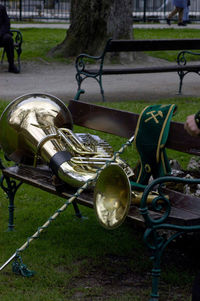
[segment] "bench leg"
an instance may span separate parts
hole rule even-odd
[[[1,59],[1,65],[3,62],[5,53],[5,49],[3,47],[3,51]]]
[[[151,297],[149,301],[158,301],[159,299],[158,289],[160,276],[161,272],[160,267],[160,263],[158,258],[160,257],[159,255],[157,259],[156,257],[154,260],[154,266],[152,270],[152,288]]]
[[[178,71],[179,79],[180,79],[179,86],[179,90],[178,94],[181,94],[182,93],[182,89],[183,79],[185,75],[184,72],[180,71],[179,73]]]
[[[151,297],[149,301],[158,301],[159,299],[158,289],[159,285],[159,280],[161,273],[161,267],[160,269],[161,263],[161,258],[164,251],[170,242],[172,241],[184,233],[183,231],[177,232],[172,233],[169,237],[166,237],[159,234],[156,230],[149,228],[147,228],[144,234],[144,240],[146,244],[149,249],[153,254],[154,255],[150,258],[153,260],[152,277],[152,288]],[[159,226],[158,229],[159,231]]]
[[[99,82],[100,90],[100,94],[101,92],[103,102],[105,102],[105,98],[104,91],[102,83],[102,77],[103,76],[99,75],[99,80],[96,80]]]
[[[10,180],[10,178],[8,177],[2,176],[0,181],[0,185],[1,187],[5,192],[6,193],[9,200],[9,207],[8,205],[9,213],[8,230],[8,231],[12,231],[14,228],[14,201],[15,195],[19,187],[20,187],[22,183],[21,181],[18,185],[15,180]],[[4,184],[5,180],[6,182],[6,187]]]
[[[17,58],[19,73],[21,70],[21,64],[20,60],[21,50],[17,50]]]
[[[82,215],[76,202],[75,201],[72,203],[75,211],[75,213],[78,218],[82,218]]]
[[[82,89],[78,89],[76,94],[74,98],[74,100],[77,100],[78,101],[80,97],[81,93],[82,94],[86,92]]]

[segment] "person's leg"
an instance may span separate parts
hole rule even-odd
[[[183,16],[183,22],[187,22],[188,20],[189,7],[187,5],[184,9]]]
[[[178,25],[180,26],[184,26],[187,24],[183,23],[183,16],[184,8],[178,8]]]
[[[176,6],[173,11],[169,14],[166,20],[168,25],[171,25],[171,21],[170,20],[173,16],[177,14],[178,10]]]
[[[177,14],[178,10],[178,9],[176,6],[173,11],[168,15],[168,19],[170,19],[175,15]]]
[[[1,39],[1,44],[4,48],[6,52],[7,57],[9,65],[9,67],[8,71],[14,73],[19,73],[19,71],[15,65],[14,64],[14,46],[12,36],[9,34],[5,34]]]
[[[182,23],[183,21],[183,16],[184,8],[178,8],[178,23]]]

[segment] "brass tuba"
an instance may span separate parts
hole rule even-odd
[[[32,165],[35,167],[39,164],[44,163],[50,167],[54,174],[64,182],[74,187],[80,187],[88,180],[92,178],[96,172],[108,159],[112,157],[113,153],[112,147],[105,141],[96,135],[73,132],[73,120],[70,112],[64,103],[56,97],[48,94],[33,93],[21,96],[12,101],[6,108],[0,118],[0,133],[0,144],[4,152],[9,159],[17,163]],[[116,161],[126,172],[128,176],[132,176],[134,171],[123,161],[118,156]]]

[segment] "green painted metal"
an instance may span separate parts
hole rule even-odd
[[[80,95],[84,90],[81,89],[82,82],[87,78],[91,78],[95,79],[98,83],[100,88],[100,92],[102,96],[102,100],[105,101],[104,90],[103,91],[102,78],[102,73],[104,61],[104,58],[110,43],[111,39],[110,38],[107,42],[102,54],[99,56],[93,56],[86,54],[81,54],[76,58],[75,65],[77,73],[76,74],[76,79],[78,86],[77,92],[75,97],[74,100],[79,100]],[[99,63],[99,68],[97,72],[91,73],[86,70],[86,64],[91,61],[97,63]]]
[[[8,177],[6,177],[3,175],[0,179],[0,186],[4,191],[6,194],[9,201],[9,207],[8,205],[9,211],[9,216],[8,227],[8,231],[13,231],[14,227],[14,201],[15,195],[18,189],[22,184],[22,182],[17,183],[16,181],[12,180]],[[0,160],[0,168],[1,170],[5,168],[2,163],[1,158]]]
[[[147,246],[152,253],[153,254],[151,258],[153,262],[152,275],[152,288],[151,297],[150,301],[157,301],[159,298],[158,290],[159,284],[159,280],[161,272],[160,263],[161,265],[161,258],[164,251],[168,244],[176,238],[184,233],[198,231],[200,230],[200,225],[192,225],[188,226],[172,224],[168,223],[168,219],[171,211],[171,207],[170,200],[166,198],[163,192],[164,183],[168,183],[170,182],[174,183],[195,184],[200,184],[200,179],[189,179],[171,176],[165,176],[156,179],[146,186],[141,200],[140,211],[145,221],[146,229],[144,235],[144,241]],[[155,186],[160,195],[155,197],[151,205],[151,211],[159,212],[162,217],[154,219],[151,214],[149,210],[149,205],[147,205],[147,199],[148,195],[151,191],[155,191]],[[171,235],[167,237],[160,234],[159,230],[163,230],[165,229],[174,231]]]
[[[182,51],[178,54],[177,58],[177,62],[179,66],[185,66],[187,63],[187,56],[190,55],[200,56],[200,53],[190,51],[186,50],[183,51]],[[181,94],[182,89],[183,79],[188,73],[192,72],[190,71],[186,71],[180,70],[182,71],[177,71],[180,79],[179,88],[179,94]],[[191,71],[197,74],[200,75],[200,71],[197,68],[196,72],[195,70],[193,71]]]

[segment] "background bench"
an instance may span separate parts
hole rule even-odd
[[[172,177],[163,177],[156,180],[148,185],[143,195],[140,208],[138,206],[132,205],[128,214],[127,218],[132,224],[141,226],[146,229],[144,235],[145,242],[153,255],[153,264],[152,275],[153,279],[151,300],[158,300],[158,281],[160,274],[160,259],[164,249],[172,240],[185,232],[200,231],[200,198],[189,195],[186,195],[182,192],[178,192],[168,187],[160,188],[160,201],[148,206],[146,203],[146,198],[149,192],[154,188],[154,183],[156,185],[175,181],[187,183],[200,183],[200,179],[195,180]],[[86,103],[74,101],[70,101],[68,107],[72,115],[74,124],[90,129],[93,129],[126,138],[130,138],[134,133],[139,115],[134,113],[127,112]],[[1,166],[2,171],[1,186],[8,196],[9,202],[9,230],[13,229],[14,200],[15,195],[21,184],[26,183],[40,189],[59,196],[66,199],[73,195],[76,191],[76,189],[66,185],[60,190],[55,187],[52,183],[52,173],[46,165],[39,168],[35,168],[21,165],[23,166],[13,166],[7,167]],[[171,122],[169,136],[167,142],[167,148],[194,155],[200,156],[200,138],[192,137],[185,132],[183,123]],[[77,216],[81,218],[81,213],[78,207],[78,204],[93,208],[93,192],[91,191],[84,191],[76,200],[73,204]],[[161,206],[162,192],[168,195],[169,201],[164,200],[164,206]],[[159,231],[164,229],[166,231],[171,230],[168,236],[164,236]]]
[[[19,72],[21,69],[21,65],[20,58],[22,51],[22,41],[23,41],[21,32],[18,30],[16,30],[12,29],[11,32],[13,35],[14,44],[14,48],[16,52],[17,56],[17,61]],[[5,49],[3,49],[3,51],[1,59],[1,64],[2,64],[4,59],[5,53]]]
[[[177,72],[179,77],[179,93],[181,93],[183,80],[184,77],[187,73],[192,72],[199,74],[200,68],[200,64],[198,63],[187,64],[186,54],[197,55],[199,57],[200,53],[196,53],[187,50],[200,50],[200,39],[178,39],[156,40],[115,40],[109,39],[106,44],[105,48],[100,56],[93,56],[86,54],[80,54],[76,59],[75,65],[76,69],[76,79],[78,87],[77,92],[74,99],[78,101],[80,94],[84,92],[81,88],[82,83],[85,79],[89,78],[93,78],[98,82],[103,101],[105,101],[104,91],[102,81],[102,76],[105,75],[128,74],[157,73],[172,72]],[[161,51],[163,50],[177,50],[181,51],[177,57],[177,62],[174,64],[154,66],[128,67],[116,67],[108,68],[104,66],[104,61],[106,53],[133,52],[156,51]],[[90,68],[91,63],[97,64],[98,67],[94,68]]]

